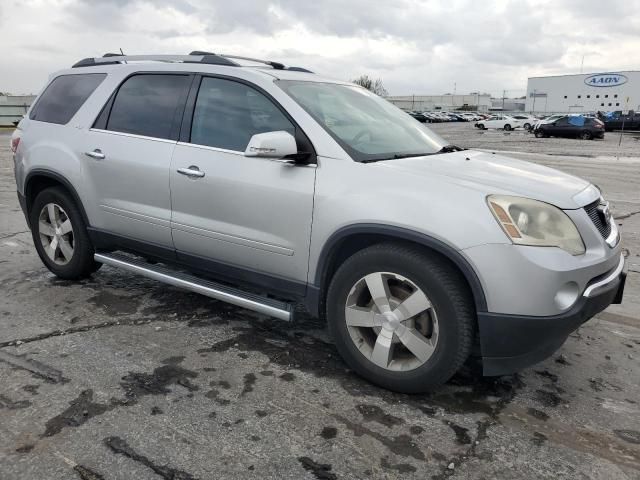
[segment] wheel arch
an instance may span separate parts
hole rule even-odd
[[[26,199],[27,221],[29,222],[33,202],[38,194],[40,192],[46,188],[57,186],[64,188],[72,197],[79,209],[85,223],[88,227],[90,225],[84,207],[76,190],[70,182],[63,176],[56,172],[45,169],[33,169],[27,176],[25,180],[24,194]]]
[[[431,251],[450,262],[464,277],[472,294],[477,312],[487,312],[486,298],[480,280],[474,269],[461,253],[447,243],[428,235],[408,229],[389,225],[375,224],[356,224],[343,227],[332,234],[325,243],[318,259],[315,275],[308,289],[306,303],[307,308],[314,314],[321,315],[327,288],[330,280],[341,263],[356,252],[375,244],[387,241],[394,241],[412,244]]]

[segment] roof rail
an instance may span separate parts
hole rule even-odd
[[[169,62],[198,63],[231,66],[242,66],[233,60],[243,60],[268,65],[277,70],[287,70],[314,73],[302,67],[287,67],[282,63],[248,57],[232,55],[220,54],[204,51],[193,51],[188,55],[125,55],[117,53],[106,53],[103,57],[89,58],[82,59],[73,65],[72,68],[84,67],[100,65],[109,65],[122,63],[126,63],[130,61],[148,61]]]
[[[170,62],[197,63],[211,64],[231,66],[239,66],[239,64],[219,55],[207,53],[200,53],[196,55],[126,55],[107,53],[104,57],[86,58],[81,60],[72,66],[72,68],[84,67],[100,65],[106,65],[122,63],[132,61],[147,61]]]

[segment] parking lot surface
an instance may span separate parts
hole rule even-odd
[[[455,145],[509,151],[516,156],[580,175],[598,184],[612,202],[628,253],[629,274],[624,305],[613,306],[581,327],[552,358],[514,376],[482,378],[473,360],[442,389],[427,395],[399,395],[375,387],[350,372],[329,341],[324,325],[309,317],[290,325],[107,267],[79,283],[58,280],[45,269],[38,258],[16,198],[8,133],[0,133],[0,460],[0,479],[299,479],[413,478],[418,479],[640,479],[640,150],[634,134],[625,134],[619,149],[617,135],[608,133],[603,141],[541,139],[519,132],[478,132],[469,124],[440,124],[432,127]]]

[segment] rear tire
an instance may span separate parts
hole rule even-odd
[[[523,126],[524,129],[528,131],[528,129],[529,131],[531,127],[530,123],[525,123]]]
[[[584,131],[580,133],[580,138],[584,140],[591,140],[593,139],[593,135],[588,131]]]
[[[461,274],[441,258],[430,255],[418,249],[398,244],[384,243],[364,249],[346,260],[333,276],[327,295],[326,310],[329,327],[339,353],[353,370],[373,383],[393,391],[407,393],[418,393],[432,390],[450,379],[467,359],[471,350],[475,320],[475,312],[471,295]],[[384,292],[374,299],[372,292]],[[407,298],[415,300],[413,304],[408,303]]]
[[[511,131],[512,129],[512,128],[510,124],[506,124],[504,127],[504,130],[507,131]]]
[[[45,266],[53,273],[62,279],[73,280],[84,278],[99,269],[101,265],[94,261],[94,248],[87,233],[86,226],[79,208],[67,191],[60,187],[50,187],[40,192],[36,197],[30,210],[29,218],[33,240],[38,254]]]
[[[481,130],[484,130],[485,128],[484,124],[480,123],[481,124],[477,124],[477,128]]]
[[[540,130],[536,130],[535,133],[534,132],[536,138],[545,138],[545,136],[546,136],[544,132]]]

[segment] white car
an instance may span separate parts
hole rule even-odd
[[[534,117],[529,115],[519,114],[520,115],[515,115],[512,117],[520,121],[522,125],[525,130],[529,130],[532,127],[538,122],[538,119]]]
[[[503,129],[509,131],[522,126],[521,121],[511,116],[505,115],[493,115],[487,119],[478,121],[475,126],[481,130],[493,128],[494,129]]]

